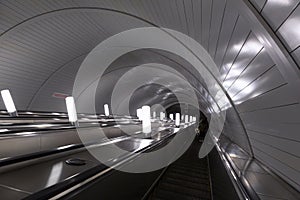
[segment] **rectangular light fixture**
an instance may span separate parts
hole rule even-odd
[[[153,112],[153,119],[157,118],[156,117],[156,112]]]
[[[13,100],[10,92],[8,89],[4,89],[6,90],[2,90],[1,93],[2,98],[5,105],[6,109],[10,116],[17,116],[17,111]]]
[[[176,113],[175,116],[175,124],[178,128],[180,125],[180,113]]]
[[[160,120],[162,120],[166,117],[165,116],[164,112],[160,112]]]
[[[109,111],[109,107],[108,104],[104,104],[104,110],[105,116],[109,116],[110,115]]]
[[[172,114],[170,114],[169,117],[171,120],[174,120],[174,115]]]
[[[75,102],[73,97],[67,97],[65,98],[67,110],[69,119],[69,123],[70,122],[75,125],[77,125],[77,121],[78,122],[76,109]]]
[[[187,115],[185,115],[185,123],[187,124],[189,121],[189,116]]]
[[[143,106],[142,109],[142,125],[143,133],[147,133],[145,134],[151,133],[151,113],[150,106]]]
[[[193,117],[193,122],[196,122],[196,117]]]

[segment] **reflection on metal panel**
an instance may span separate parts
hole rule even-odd
[[[277,30],[279,26],[283,23],[299,2],[299,0],[285,0],[281,1],[277,0],[268,0],[266,3],[262,12],[262,14],[271,26],[273,30]]]
[[[225,153],[226,157],[230,162],[231,166],[233,167],[239,178],[243,183],[249,194],[251,194],[252,189],[262,200],[266,196],[275,199],[283,199],[296,200],[299,196],[299,192],[286,182],[278,176],[273,173],[276,171],[272,171],[259,161],[262,158],[254,148],[255,153],[258,157],[258,160],[254,158],[249,157],[240,147],[234,144],[225,137],[221,137],[220,144],[221,150]],[[263,158],[264,161],[269,158]],[[299,175],[295,175],[299,177]]]
[[[287,67],[274,64],[275,56],[271,57],[266,47],[258,54],[260,47],[252,33],[259,39],[266,36],[254,32],[249,25],[249,21],[240,14],[245,10],[235,9],[231,1],[220,0],[202,2],[198,0],[184,1],[165,0],[154,2],[149,0],[136,3],[129,1],[122,2],[89,0],[90,1],[62,1],[58,3],[54,1],[1,1],[0,34],[1,51],[0,63],[1,69],[0,86],[11,90],[15,99],[16,107],[23,109],[61,111],[65,108],[64,102],[54,98],[49,98],[54,91],[59,91],[71,95],[74,78],[79,66],[87,53],[105,38],[125,30],[150,25],[140,19],[146,19],[161,27],[165,27],[177,30],[189,35],[204,45],[216,63],[227,82],[224,83],[243,120],[243,124],[237,123],[238,119],[229,109],[224,133],[249,153],[249,149],[242,125],[244,124],[252,139],[253,145],[256,149],[254,155],[287,180],[298,181],[294,178],[298,173],[276,160],[270,151],[278,151],[289,166],[294,168],[299,162],[299,158],[293,158],[289,155],[285,156],[284,151],[295,154],[292,149],[297,150],[299,140],[299,99],[296,91],[282,75],[280,69]],[[104,93],[100,92],[96,95],[98,99],[108,102],[116,77],[123,74],[119,69],[154,61],[170,65],[188,78],[204,97],[199,97],[203,110],[209,110],[210,105],[213,101],[204,89],[200,75],[195,73],[190,66],[179,58],[166,52],[152,51],[138,51],[116,61],[104,79],[98,89],[104,89]],[[300,51],[298,47],[300,43],[299,24],[299,0],[250,0],[259,12],[262,9],[261,15],[271,26],[276,32],[296,61],[300,63]],[[142,89],[139,97],[133,104],[142,104],[146,101],[161,103],[161,95],[149,100],[147,95],[150,90]],[[30,143],[32,148],[39,149],[39,144],[37,140],[32,141],[29,136],[23,141],[17,141],[18,145],[22,145],[24,152],[31,152],[27,148]],[[115,12],[99,10],[80,9],[77,7],[102,7],[114,9],[141,17],[139,19]],[[278,139],[270,139],[269,147],[258,142],[274,136]],[[41,140],[42,145],[49,139],[49,147],[55,143],[45,135]],[[77,141],[77,137],[68,136],[66,140]],[[72,7],[77,9],[70,10],[64,9],[58,12],[53,10]],[[241,168],[244,166],[240,160],[237,165]],[[284,142],[280,139],[289,140],[294,142]],[[5,106],[0,102],[2,110]]]
[[[256,8],[256,9],[261,10],[262,9],[264,5],[267,0],[250,0]]]
[[[284,42],[286,43],[289,50],[291,51],[298,47],[300,44],[300,35],[298,30],[300,29],[300,7],[297,7],[297,8],[292,14],[284,23],[279,29],[278,31],[279,35],[283,38]]]
[[[48,187],[53,185],[57,183],[60,179],[60,178],[62,171],[63,166],[63,162],[60,162],[58,163],[53,166],[52,165],[52,169],[49,176],[47,183],[45,187]]]

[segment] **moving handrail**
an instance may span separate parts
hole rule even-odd
[[[16,117],[11,117],[7,112],[2,110],[1,112],[0,110],[0,119],[21,119],[21,118],[25,119],[44,118],[55,118],[66,119],[68,118],[68,114],[63,112],[45,112],[27,111],[18,111],[18,116]],[[108,118],[112,116],[106,116],[102,114],[92,114],[78,113],[78,118],[95,118],[95,119],[100,117],[103,118]],[[113,115],[114,118],[119,118],[136,119],[136,117],[132,116],[117,115]]]
[[[7,134],[16,132],[20,131],[24,132],[25,131],[47,130],[51,129],[52,130],[73,128],[74,126],[69,122],[67,113],[59,113],[39,112],[35,112],[21,111],[17,117],[10,117],[6,111],[0,111],[0,136],[3,134]],[[87,126],[87,124],[94,125],[97,123],[102,124],[107,127],[107,123],[117,122],[120,124],[127,121],[131,121],[131,123],[141,123],[136,117],[123,115],[125,116],[117,115],[107,116],[100,114],[82,114],[78,113],[78,121],[80,124],[80,126]]]
[[[126,125],[140,124],[141,123],[137,120],[119,119],[95,119],[91,120],[80,120],[80,126],[76,127],[70,124],[68,121],[64,122],[54,122],[50,120],[46,123],[47,122],[39,123],[25,123],[27,122],[19,123],[1,123],[1,119],[0,122],[0,136],[8,134],[19,133],[20,136],[22,132],[43,131],[63,130],[68,129],[82,128],[95,127],[108,127],[113,126],[117,124]]]
[[[60,153],[71,151],[73,150],[86,148],[93,147],[97,147],[125,140],[130,139],[134,136],[136,136],[140,134],[141,133],[138,133],[133,135],[127,136],[121,136],[110,139],[107,138],[103,139],[99,142],[93,142],[82,144],[72,144],[58,147],[54,149],[42,151],[37,152],[18,156],[11,157],[0,159],[0,167],[1,167],[22,162],[40,158]]]

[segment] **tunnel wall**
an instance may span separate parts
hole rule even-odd
[[[274,32],[280,39],[284,44],[287,50],[294,60],[295,60],[299,68],[300,62],[300,37],[297,31],[300,27],[299,19],[300,17],[300,11],[299,0],[289,0],[285,1],[269,0],[251,0],[251,1],[259,13],[262,17],[268,24]]]

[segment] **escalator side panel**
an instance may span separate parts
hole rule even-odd
[[[212,185],[213,199],[216,200],[239,200],[239,197],[234,188],[234,186],[231,181],[227,173],[223,163],[216,149],[215,148],[210,152],[209,157],[209,162],[211,179]]]
[[[109,175],[104,179],[98,180],[84,188],[77,192],[67,196],[61,199],[83,200],[90,199],[103,199],[108,200],[121,199],[140,200],[155,180],[160,174],[161,170],[154,172],[135,174],[118,171],[115,171]]]

